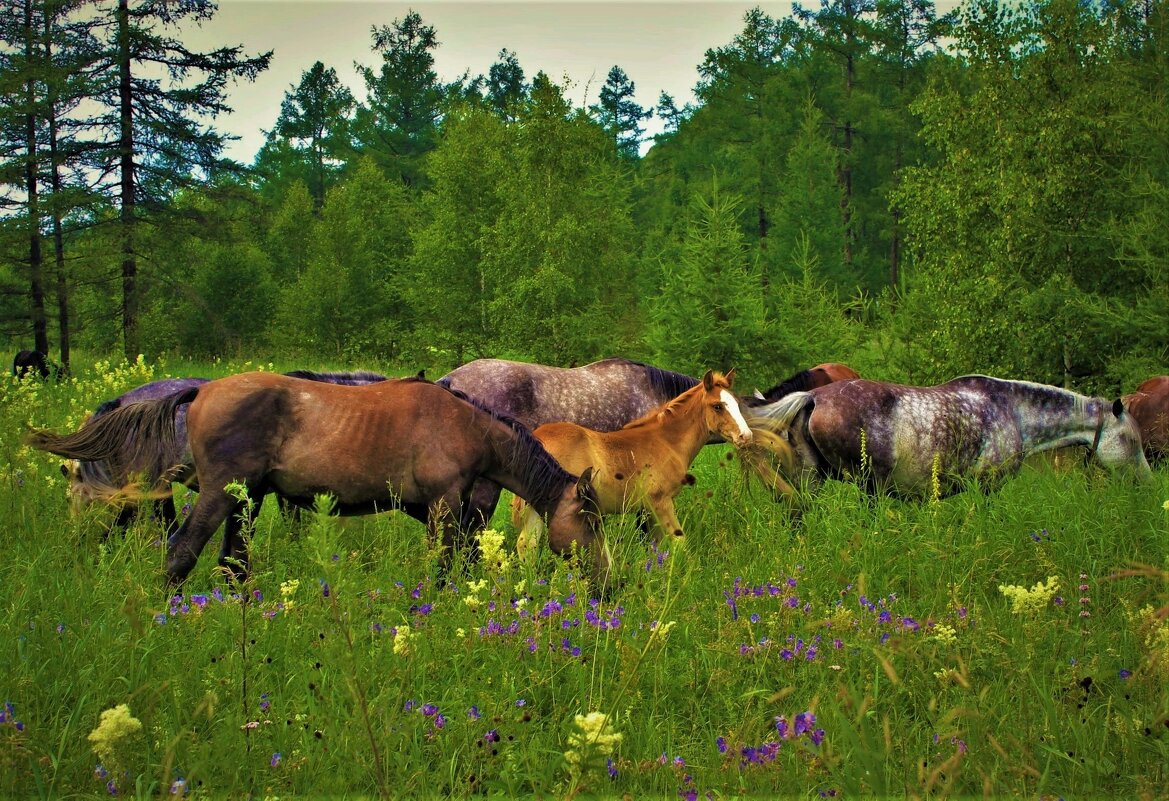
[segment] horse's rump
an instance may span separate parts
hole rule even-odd
[[[1124,405],[1137,422],[1145,451],[1150,461],[1158,461],[1169,456],[1169,376],[1155,376],[1141,383],[1133,393],[1124,397]]]

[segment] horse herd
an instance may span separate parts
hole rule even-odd
[[[529,552],[545,533],[551,550],[564,554],[576,547],[588,554],[593,577],[603,590],[609,583],[609,556],[598,521],[602,515],[633,510],[657,539],[684,535],[672,501],[691,477],[687,470],[703,445],[729,441],[778,497],[793,506],[825,477],[862,480],[868,488],[914,495],[959,491],[971,477],[982,481],[1009,475],[1029,453],[1077,445],[1106,467],[1128,465],[1144,476],[1169,450],[1169,375],[1151,379],[1123,399],[1108,401],[1041,384],[969,375],[935,387],[914,387],[862,379],[844,364],[821,364],[767,390],[743,397],[733,392],[734,373],[707,372],[701,379],[617,357],[580,367],[562,368],[494,359],[476,359],[432,383],[420,375],[392,380],[376,373],[247,373],[216,380],[193,378],[152,382],[101,405],[79,430],[66,436],[38,430],[28,435],[30,445],[73,460],[66,468],[75,510],[99,500],[118,504],[123,521],[138,500],[161,499],[168,528],[166,576],[172,585],[184,581],[210,537],[225,524],[219,563],[239,577],[249,568],[244,527],[269,493],[297,507],[311,507],[319,494],[330,494],[340,514],[363,514],[396,508],[425,523],[444,546],[444,563],[492,518],[502,488],[511,491],[520,552]],[[170,488],[174,480],[201,490],[195,506],[178,527]]]

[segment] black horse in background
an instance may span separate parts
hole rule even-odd
[[[30,373],[45,380],[49,379],[53,374],[59,374],[60,370],[56,365],[50,362],[46,355],[38,350],[21,350],[14,357],[12,369],[12,375],[20,379],[26,378]]]

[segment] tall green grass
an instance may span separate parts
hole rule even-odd
[[[229,587],[215,571],[214,540],[177,599],[163,593],[161,527],[147,518],[103,542],[101,512],[71,519],[57,460],[20,445],[25,425],[74,428],[97,403],[163,373],[217,375],[243,365],[99,367],[61,385],[6,385],[0,388],[0,704],[0,794],[7,796],[165,795],[282,797],[336,795],[629,795],[633,797],[968,795],[1165,797],[1169,778],[1169,624],[1153,612],[1168,603],[1169,472],[1142,486],[1098,471],[1030,466],[994,493],[967,492],[931,504],[867,497],[853,485],[828,481],[799,524],[744,481],[725,448],[706,448],[677,504],[688,538],[654,548],[623,518],[606,525],[622,584],[609,598],[597,602],[578,565],[543,552],[534,566],[518,561],[504,503],[496,517],[509,564],[460,565],[445,588],[435,581],[438,557],[418,523],[396,513],[342,521],[319,513],[294,522],[266,505],[252,534],[253,576],[243,588]],[[142,725],[98,757],[89,738],[105,711],[123,703]],[[620,740],[611,750],[583,744],[575,716],[603,712]],[[999,585],[1033,586],[1057,579],[1055,596],[1017,613]],[[591,749],[584,759],[566,760],[565,751]]]

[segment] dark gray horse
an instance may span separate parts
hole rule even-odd
[[[833,383],[808,392],[798,392],[766,405],[743,410],[750,427],[783,435],[795,451],[801,478],[815,485],[825,477],[849,477],[865,479],[870,489],[882,488],[911,495],[947,494],[961,490],[966,478],[992,479],[1013,473],[1029,453],[1075,445],[1088,447],[1089,456],[1109,467],[1130,464],[1142,475],[1150,475],[1135,422],[1120,402],[1088,397],[1052,386],[971,374],[934,387],[915,387],[861,379]]]

